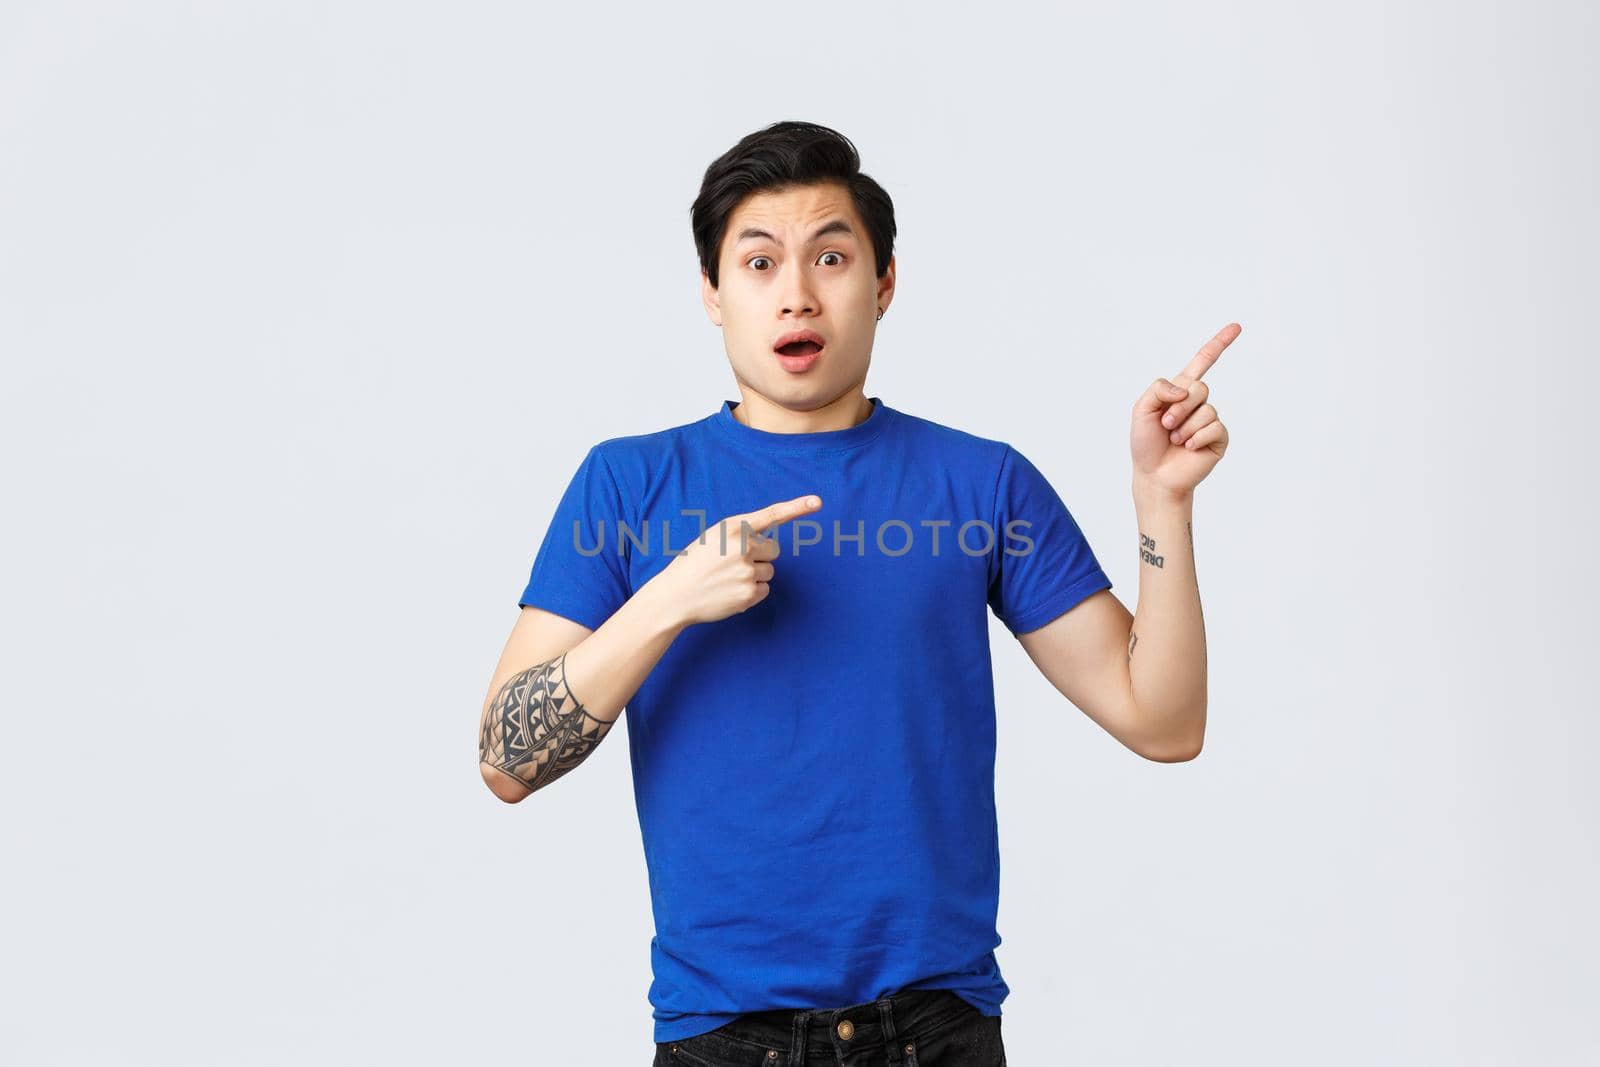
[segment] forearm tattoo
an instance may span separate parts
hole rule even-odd
[[[1131,658],[1138,639],[1137,633],[1131,633],[1127,651],[1127,655]]]
[[[1164,569],[1164,557],[1155,553],[1157,541],[1140,531],[1140,556],[1143,561]]]
[[[480,740],[480,759],[535,791],[561,777],[585,760],[609,731],[616,719],[600,719],[589,714],[569,689],[564,677],[565,655],[521,672],[507,681],[484,716]]]

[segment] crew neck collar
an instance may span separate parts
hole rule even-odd
[[[852,426],[835,430],[795,433],[784,433],[758,429],[746,425],[735,418],[733,411],[740,401],[726,400],[712,419],[713,424],[726,436],[744,448],[786,453],[807,453],[840,451],[855,448],[877,437],[891,418],[894,411],[878,397],[869,397],[872,407],[867,419]]]

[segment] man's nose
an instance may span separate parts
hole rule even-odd
[[[817,300],[809,273],[802,267],[795,265],[785,269],[787,273],[784,290],[784,312],[789,313],[816,313]]]

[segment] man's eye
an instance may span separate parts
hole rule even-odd
[[[830,256],[838,257],[839,261],[842,262],[844,257],[839,253],[834,251],[831,251],[823,253],[823,257]]]
[[[769,257],[762,256],[752,257],[749,263],[750,266],[755,267],[756,263],[760,261],[765,261],[770,262]],[[760,270],[765,268],[755,268]]]

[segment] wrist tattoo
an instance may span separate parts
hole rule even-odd
[[[616,721],[593,717],[581,704],[565,682],[565,655],[525,670],[507,681],[485,714],[480,735],[480,759],[535,791],[568,773],[590,755]]]
[[[1143,561],[1164,569],[1164,556],[1155,554],[1156,541],[1140,531],[1140,556]]]

